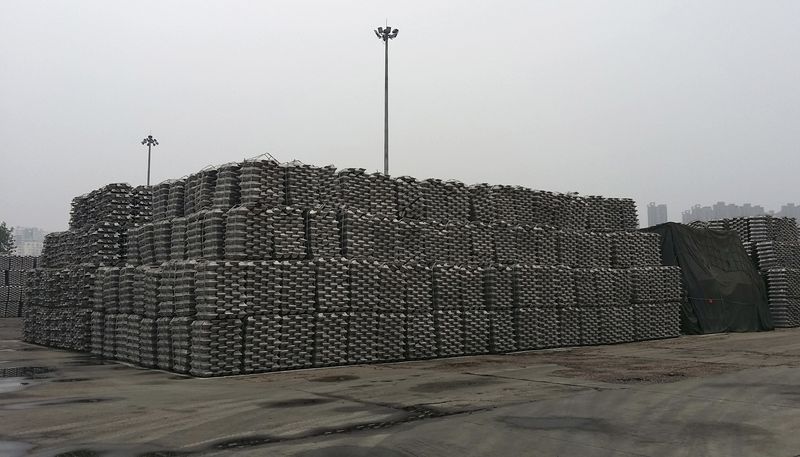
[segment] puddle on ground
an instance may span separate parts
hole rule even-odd
[[[44,378],[43,374],[54,372],[53,368],[38,366],[25,366],[23,367],[14,367],[0,368],[0,378],[19,378],[40,379]]]
[[[138,453],[137,457],[177,457],[188,456],[193,454],[192,452],[176,451],[153,451],[145,453],[139,454]]]
[[[332,427],[323,427],[309,430],[303,433],[289,437],[278,437],[266,435],[253,435],[220,441],[211,445],[213,450],[233,450],[264,445],[310,438],[385,429],[400,425],[428,419],[432,419],[481,411],[481,409],[446,412],[434,409],[421,405],[411,405],[402,407],[394,407],[406,413],[397,419],[371,422],[362,422]]]
[[[107,361],[103,359],[90,357],[86,357],[84,358],[76,358],[72,360],[67,361],[63,364],[71,366],[93,366],[110,365],[115,364],[115,362]]]
[[[55,455],[55,457],[94,457],[102,455],[98,451],[87,449],[78,449],[80,450],[69,451],[60,453]]]
[[[335,401],[327,398],[298,398],[296,399],[292,399],[270,402],[262,405],[269,408],[287,408],[298,407],[311,406],[329,403]]]
[[[67,398],[65,399],[59,399],[28,402],[9,404],[3,406],[2,409],[13,410],[23,410],[41,407],[85,404],[93,404],[103,402],[112,401],[115,399],[109,398]]]
[[[212,447],[216,450],[239,449],[264,445],[283,441],[279,438],[262,435],[257,436],[251,436],[227,440],[215,443]]]
[[[348,445],[336,445],[317,449],[302,451],[293,455],[296,457],[370,457],[374,456],[389,457],[403,457],[409,454],[384,447],[364,447]]]
[[[409,389],[416,392],[435,393],[445,392],[458,389],[463,389],[475,387],[481,387],[493,384],[499,383],[502,381],[496,379],[476,377],[472,379],[461,379],[449,381],[442,381],[419,384]]]
[[[36,380],[47,378],[46,374],[53,372],[54,369],[46,367],[26,366],[28,367],[16,367],[0,368],[0,393],[6,393],[15,392],[26,388],[34,384]],[[1,453],[0,455],[5,455]]]
[[[179,457],[192,455],[196,453],[189,451],[181,451],[161,449],[155,449],[151,446],[147,445],[143,446],[131,445],[103,445],[103,447],[87,448],[80,448],[73,450],[63,451],[54,455],[54,457],[84,457],[107,456],[125,456],[148,457]]]
[[[359,379],[359,377],[351,375],[341,375],[337,376],[329,376],[314,378],[308,381],[315,382],[324,382],[326,383],[347,381]]]
[[[34,446],[28,443],[12,441],[4,441],[0,440],[0,455],[8,457],[21,457],[27,455],[29,450]]]
[[[20,377],[18,378],[4,378],[0,379],[0,394],[13,392],[21,390],[29,386],[31,382],[27,382],[25,378]]]

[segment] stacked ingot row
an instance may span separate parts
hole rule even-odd
[[[0,318],[21,317],[23,308],[22,304],[24,295],[27,276],[32,269],[36,268],[37,258],[32,256],[0,255]]]
[[[51,233],[46,235],[39,266],[46,268],[60,268],[75,264],[77,262],[98,265],[121,265],[126,262],[125,241],[128,229],[152,221],[150,189],[144,186],[132,187],[127,184],[110,184],[99,189],[73,199],[69,227],[68,231]]]
[[[782,218],[770,216],[752,217],[709,221],[705,226],[712,228],[731,230],[735,231],[741,239],[746,250],[766,281],[768,299],[774,325],[778,327],[800,327],[800,293],[797,292],[800,287],[800,239],[795,218]]]
[[[37,268],[28,275],[24,309],[23,337],[25,341],[55,347],[87,352],[90,347],[90,321],[93,303],[96,267],[91,265],[74,265],[68,268],[58,269]]]
[[[23,313],[25,318],[23,332],[26,341],[57,347],[85,351],[90,347],[90,318],[93,307],[93,293],[95,273],[98,267],[106,265],[122,266],[126,261],[127,232],[152,220],[151,189],[143,186],[133,187],[127,184],[110,184],[99,189],[73,199],[68,231],[48,234],[45,238],[42,254],[36,264],[37,268],[29,278]]]
[[[86,338],[95,354],[136,364],[204,376],[259,372],[298,368],[501,352],[568,345],[608,343],[677,336],[681,290],[679,270],[660,266],[658,235],[635,232],[637,220],[633,201],[546,192],[511,186],[465,185],[457,181],[396,179],[358,169],[343,170],[264,160],[225,165],[153,187],[153,222],[129,225],[124,241],[125,267],[113,262],[95,262],[93,292],[83,300],[91,311]],[[35,318],[26,323],[26,334],[45,342],[37,325]]]
[[[562,265],[578,268],[622,268],[660,264],[658,236],[631,232],[596,232],[564,230],[544,225],[514,225],[503,222],[482,222],[460,221],[443,222],[392,218],[349,210],[307,210],[293,206],[266,207],[247,205],[238,205],[223,213],[220,209],[203,210],[185,218],[177,218],[143,225],[130,230],[127,239],[128,263],[149,265],[182,260],[294,260],[338,256],[387,262],[450,262],[460,264],[504,264],[523,263],[543,265]]]
[[[229,375],[301,368],[504,352],[552,347],[614,343],[677,336],[679,304],[681,297],[680,271],[675,267],[652,267],[577,269],[560,266],[513,265],[492,267],[437,264],[384,263],[340,258],[323,258],[312,260],[280,261],[176,261],[157,266],[102,267],[96,272],[94,310],[91,315],[91,352],[108,358],[199,376]]]
[[[189,216],[200,211],[216,209],[226,211],[239,204],[269,208],[281,206],[295,206],[305,210],[342,209],[384,217],[421,220],[494,222],[502,221],[515,225],[548,225],[568,230],[606,232],[635,230],[638,224],[634,201],[630,199],[583,196],[573,193],[564,194],[530,189],[519,186],[494,186],[486,184],[467,185],[453,180],[428,179],[420,180],[410,177],[391,178],[384,175],[351,168],[339,170],[332,166],[318,167],[295,162],[282,164],[271,160],[254,160],[236,164],[227,164],[215,169],[205,169],[184,179],[166,181],[153,187],[153,221]]]

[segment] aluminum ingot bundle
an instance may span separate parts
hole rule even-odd
[[[305,213],[301,208],[293,207],[279,207],[281,208],[271,209],[266,212],[266,216],[268,221],[268,229],[271,235],[273,243],[273,258],[286,260],[306,258],[308,242],[306,230],[306,222]]]
[[[375,356],[376,360],[382,362],[399,361],[406,358],[406,334],[407,330],[406,317],[404,314],[395,312],[387,312],[378,314],[378,319],[377,342],[375,352]]]
[[[757,242],[755,252],[759,270],[765,271],[776,268],[786,268],[795,269],[800,268],[800,242],[789,243],[785,242],[769,241],[765,242]]]
[[[279,350],[282,330],[282,319],[277,315],[255,315],[247,318],[244,331],[243,350],[243,373],[256,373],[276,370],[280,368],[281,362]],[[287,332],[292,328],[288,327]]]
[[[165,214],[166,219],[172,219],[184,216],[185,188],[185,179],[179,179],[177,180],[171,180],[169,184],[169,189]],[[153,221],[157,220],[154,215]]]
[[[636,232],[617,232],[609,235],[611,240],[612,255],[611,256],[611,265],[614,268],[626,268],[659,265],[661,264],[660,241],[660,236],[654,233]]]
[[[338,195],[335,167],[330,166],[324,167],[318,167],[296,161],[280,165],[284,168],[286,204],[304,208],[316,208],[330,203]]]
[[[397,214],[399,218],[420,220],[427,217],[427,208],[426,201],[418,180],[412,177],[406,176],[401,176],[395,180],[395,184],[397,193]]]
[[[340,228],[337,211],[322,209],[320,210],[310,210],[307,215],[308,237],[308,255],[315,258],[336,257],[342,255],[342,248],[340,238]]]
[[[372,182],[364,169],[349,168],[338,171],[337,176],[338,185],[340,194],[338,203],[346,210],[355,212],[368,213],[371,209],[371,188]]]
[[[315,335],[315,348],[313,360],[314,366],[324,366],[343,365],[348,363],[348,334],[350,317],[349,313],[339,312],[321,313],[316,314]]]
[[[30,256],[0,255],[0,318],[7,317],[21,317],[24,309],[22,305],[25,294],[25,290],[28,284],[29,278],[35,274],[31,271],[37,266],[37,258]]]
[[[307,368],[313,366],[314,343],[315,329],[315,318],[313,314],[296,314],[292,315],[284,315],[280,317],[281,333],[277,351],[278,359],[278,366],[282,369]],[[366,333],[361,335],[366,337]]]
[[[239,204],[241,200],[240,189],[240,171],[241,165],[237,163],[228,163],[217,168],[217,177],[212,200],[212,207],[222,211],[226,211],[232,207]]]
[[[284,169],[276,162],[272,160],[252,160],[243,162],[241,166],[239,183],[241,203],[247,205],[260,205],[266,207],[273,207],[286,204],[284,180]]]
[[[196,320],[191,323],[191,333],[190,374],[197,376],[235,375],[242,373],[242,362],[244,354],[243,334],[243,321],[235,318],[222,318],[215,320]]]
[[[559,309],[555,307],[521,307],[516,309],[516,320],[518,324],[518,349],[522,350],[539,349],[543,348],[556,347],[560,344],[559,331]]]
[[[800,326],[800,270],[796,269],[777,268],[768,270],[765,274],[768,288],[768,298],[773,322],[776,327],[795,327]]]

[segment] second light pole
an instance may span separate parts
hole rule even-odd
[[[384,41],[385,47],[385,100],[384,133],[384,174],[388,175],[389,158],[388,149],[388,44],[389,40],[397,37],[398,33],[398,29],[393,29],[387,25],[386,27],[380,27],[375,30],[375,33],[378,38]]]
[[[148,148],[147,176],[147,186],[150,187],[150,176],[151,154],[151,148],[159,144],[157,140],[151,135],[149,135],[142,140],[141,144],[146,145]]]

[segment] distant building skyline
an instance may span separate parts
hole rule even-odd
[[[23,256],[40,256],[43,247],[44,236],[48,233],[44,230],[36,227],[25,227],[17,226],[13,228],[13,232],[15,248],[15,254]]]
[[[654,202],[650,202],[647,207],[647,222],[649,227],[668,222],[668,210],[666,204],[657,204]]]
[[[767,210],[762,205],[754,205],[750,203],[745,203],[741,205],[721,201],[709,206],[703,206],[699,204],[693,206],[688,210],[682,211],[682,222],[686,224],[697,221],[708,221],[729,218],[748,217],[766,215],[772,215],[778,217],[791,217],[800,220],[800,205],[793,203],[789,203],[782,205],[779,211]]]

